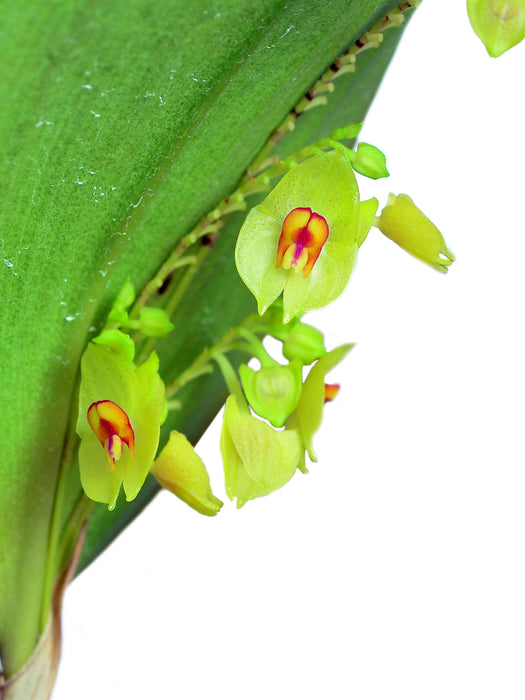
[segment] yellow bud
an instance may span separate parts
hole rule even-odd
[[[222,502],[214,496],[211,490],[209,478],[204,464],[185,435],[176,431],[172,431],[168,442],[153,465],[151,471],[161,486],[171,492],[195,510],[204,515],[213,516],[217,514],[222,506]]]
[[[390,193],[387,205],[376,220],[374,225],[385,235],[413,256],[442,272],[447,272],[449,265],[454,261],[454,256],[448,248],[441,233],[436,227],[414,203],[408,195],[403,194],[396,196]]]

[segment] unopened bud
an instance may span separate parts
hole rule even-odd
[[[133,284],[128,280],[124,284],[119,293],[114,303],[113,307],[114,309],[123,310],[127,309],[134,302],[135,298],[135,292]]]
[[[268,420],[276,427],[282,427],[286,419],[296,408],[302,390],[302,379],[301,364],[296,360],[285,366],[277,364],[254,370],[245,365],[241,365],[239,373],[246,398],[249,404],[258,415]]]
[[[358,146],[355,157],[352,161],[352,166],[354,170],[360,174],[375,180],[378,179],[388,177],[389,173],[386,166],[386,158],[383,152],[373,145],[361,141]]]
[[[145,307],[141,309],[139,319],[139,330],[144,336],[152,338],[161,338],[166,337],[172,331],[174,327],[170,320],[168,315],[163,309],[151,307]]]
[[[326,353],[323,334],[315,328],[299,321],[295,324],[287,335],[283,343],[282,351],[285,358],[289,360],[299,360],[302,365],[309,365]]]
[[[390,193],[387,205],[382,211],[380,217],[376,218],[374,225],[385,235],[413,256],[442,272],[447,272],[449,266],[454,260],[454,256],[448,248],[442,235],[436,227],[414,203],[408,195],[402,194],[396,196]]]

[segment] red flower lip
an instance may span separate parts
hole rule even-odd
[[[329,235],[329,229],[326,219],[319,214],[306,207],[300,207],[292,210],[284,220],[278,246],[276,267],[278,268],[282,265],[285,269],[293,269],[297,272],[303,272],[304,279],[308,277]]]
[[[108,464],[113,472],[115,468],[115,462],[122,456],[122,443],[126,444],[133,458],[135,438],[133,429],[127,415],[120,406],[110,400],[103,400],[91,404],[87,412],[87,418],[90,426],[103,447]]]

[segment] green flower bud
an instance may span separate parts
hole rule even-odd
[[[110,349],[115,353],[121,356],[130,363],[133,362],[135,351],[135,346],[132,340],[128,335],[117,329],[109,329],[101,332],[97,337],[93,338],[92,342],[98,345],[103,345]]]
[[[438,271],[447,272],[449,266],[454,260],[454,256],[447,247],[442,235],[435,225],[431,222],[415,204],[409,196],[403,194],[396,196],[390,193],[387,205],[376,220],[374,225],[386,236],[416,258],[428,264]]]
[[[154,462],[151,471],[161,486],[171,492],[199,513],[209,516],[215,516],[222,507],[223,503],[212,494],[209,477],[203,462],[185,436],[180,432],[172,431],[168,442]]]
[[[302,365],[309,365],[326,353],[323,334],[318,329],[298,321],[291,329],[284,340],[282,350],[284,357],[291,361],[296,359],[300,361]]]
[[[124,310],[113,307],[108,316],[107,322],[112,325],[124,327],[128,327],[129,323],[129,317],[128,313]]]
[[[120,310],[126,310],[134,302],[135,298],[135,291],[133,285],[128,279],[124,284],[119,293],[113,305],[113,309]]]
[[[268,420],[276,427],[282,427],[285,421],[296,407],[301,393],[302,383],[302,368],[300,363],[296,360],[283,367],[276,363],[270,366],[263,366],[260,370],[255,370],[245,365],[240,365],[239,374],[245,395],[249,404],[258,415]]]
[[[145,307],[140,310],[139,321],[139,330],[144,336],[152,338],[161,338],[166,337],[172,331],[174,327],[169,318],[168,314],[162,308],[149,307]]]
[[[271,426],[251,415],[247,409],[240,409],[236,396],[230,395],[226,401],[221,436],[221,452],[223,460],[226,490],[230,499],[237,498],[237,508],[242,507],[248,500],[267,495],[285,485],[291,478],[299,465],[303,451],[301,440],[296,430],[275,431]]]
[[[355,157],[352,161],[352,166],[354,170],[360,174],[372,179],[378,179],[388,177],[389,173],[386,166],[386,158],[383,152],[373,145],[361,141],[358,146]]]
[[[467,10],[472,27],[485,46],[490,56],[495,57],[499,56],[520,42],[525,36],[525,0],[467,0]]]

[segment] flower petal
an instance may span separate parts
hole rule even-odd
[[[258,312],[262,315],[281,293],[288,276],[287,271],[281,268],[276,270],[275,263],[276,250],[283,222],[271,217],[261,204],[250,211],[244,223],[238,238],[235,254],[235,260],[238,271],[244,282],[256,298],[258,303]]]
[[[327,353],[321,357],[311,369],[305,381],[299,402],[296,411],[292,414],[290,424],[298,429],[311,461],[317,461],[312,442],[314,436],[321,424],[325,399],[325,377],[327,373],[343,360],[348,353],[354,346],[353,344],[344,344]]]
[[[102,448],[96,436],[93,435],[80,441],[79,458],[80,476],[83,488],[86,494],[94,501],[108,504],[109,510],[113,510],[117,500],[123,476],[123,472],[127,459],[132,457],[124,453],[121,459],[115,463],[114,472],[109,468]]]

